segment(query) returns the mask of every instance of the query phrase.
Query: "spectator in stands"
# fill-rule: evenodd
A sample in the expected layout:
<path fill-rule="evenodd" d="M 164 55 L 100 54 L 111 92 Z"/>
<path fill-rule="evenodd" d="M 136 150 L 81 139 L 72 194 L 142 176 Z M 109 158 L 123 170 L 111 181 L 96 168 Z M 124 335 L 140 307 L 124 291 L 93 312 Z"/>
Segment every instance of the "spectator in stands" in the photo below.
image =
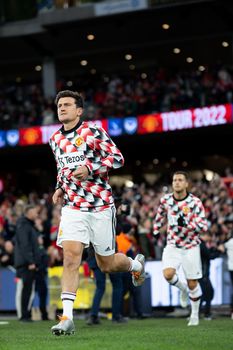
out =
<path fill-rule="evenodd" d="M 49 257 L 46 250 L 44 246 L 44 230 L 43 221 L 41 217 L 37 217 L 35 221 L 35 226 L 37 230 L 38 236 L 38 242 L 39 250 L 37 267 L 35 277 L 35 291 L 37 292 L 39 299 L 39 306 L 42 320 L 44 321 L 48 320 L 47 304 L 48 288 L 47 284 L 48 274 L 47 268 L 48 268 Z"/>
<path fill-rule="evenodd" d="M 210 260 L 219 257 L 221 253 L 220 250 L 222 249 L 219 250 L 214 247 L 210 247 L 209 244 L 211 244 L 212 238 L 210 233 L 209 232 L 205 232 L 200 235 L 201 241 L 200 248 L 201 252 L 202 270 L 202 277 L 199 281 L 202 290 L 201 305 L 204 301 L 205 302 L 204 313 L 204 319 L 206 320 L 210 320 L 212 319 L 211 308 L 211 302 L 214 296 L 214 290 L 211 282 L 209 277 L 210 269 Z"/>
<path fill-rule="evenodd" d="M 31 310 L 35 281 L 36 271 L 39 261 L 39 253 L 38 234 L 35 228 L 34 223 L 38 215 L 38 206 L 34 204 L 25 207 L 24 214 L 17 222 L 15 239 L 14 262 L 16 270 L 17 283 L 16 296 L 16 306 L 18 319 L 23 322 L 31 322 Z"/>
<path fill-rule="evenodd" d="M 82 95 L 85 96 L 86 108 L 88 112 L 84 116 L 89 120 L 94 120 L 112 117 L 120 117 L 144 114 L 156 112 L 161 112 L 226 103 L 231 103 L 233 100 L 232 88 L 233 84 L 232 72 L 231 67 L 224 66 L 220 66 L 216 72 L 213 68 L 207 68 L 204 72 L 196 71 L 185 71 L 177 70 L 175 73 L 161 67 L 154 71 L 149 72 L 142 77 L 137 74 L 126 76 L 116 75 L 116 74 L 99 78 L 96 76 L 91 79 L 86 77 L 78 77 L 78 82 L 78 86 L 82 86 Z M 55 122 L 55 112 L 50 99 L 44 98 L 41 84 L 24 84 L 20 83 L 0 87 L 0 129 L 8 129 L 38 125 L 47 125 Z M 57 82 L 57 86 L 59 90 L 66 89 L 67 78 Z M 74 87 L 77 83 L 74 80 Z"/>
<path fill-rule="evenodd" d="M 41 314 L 41 318 L 44 322 L 45 321 L 49 320 L 48 316 L 47 307 L 48 285 L 47 286 L 48 280 L 48 275 L 47 271 L 48 263 L 48 255 L 44 247 L 43 238 L 40 234 L 38 237 L 39 251 L 39 256 L 38 263 L 36 271 L 35 280 L 35 291 L 37 292 L 39 299 L 39 306 Z"/>
<path fill-rule="evenodd" d="M 56 241 L 59 229 L 60 220 L 61 216 L 61 207 L 60 205 L 56 205 L 53 209 L 52 214 L 50 230 L 50 245 L 48 248 L 49 262 L 49 266 L 51 267 L 55 266 L 62 265 L 63 259 L 63 251 L 61 247 L 57 246 Z"/>
<path fill-rule="evenodd" d="M 231 287 L 232 291 L 231 292 L 231 299 L 230 303 L 231 311 L 231 318 L 233 321 L 233 224 L 232 222 L 228 222 L 227 224 L 228 230 L 228 237 L 229 239 L 224 243 L 224 247 L 227 254 L 228 265 L 229 275 L 230 273 Z"/>

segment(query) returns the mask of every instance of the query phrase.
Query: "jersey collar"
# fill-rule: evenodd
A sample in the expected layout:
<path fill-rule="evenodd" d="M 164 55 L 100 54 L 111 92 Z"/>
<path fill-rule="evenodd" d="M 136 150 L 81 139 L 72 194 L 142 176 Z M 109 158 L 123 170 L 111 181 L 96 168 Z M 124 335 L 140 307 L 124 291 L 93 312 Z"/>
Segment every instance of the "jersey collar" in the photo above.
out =
<path fill-rule="evenodd" d="M 76 130 L 81 126 L 82 122 L 81 118 L 78 123 L 71 129 L 67 130 L 64 130 L 64 125 L 60 128 L 60 132 L 63 134 L 67 134 L 72 132 Z"/>
<path fill-rule="evenodd" d="M 172 194 L 174 200 L 177 201 L 182 201 L 186 199 L 189 195 L 188 191 L 186 195 L 186 196 L 181 199 L 177 199 L 174 195 L 174 194 L 173 192 L 173 196 Z"/>

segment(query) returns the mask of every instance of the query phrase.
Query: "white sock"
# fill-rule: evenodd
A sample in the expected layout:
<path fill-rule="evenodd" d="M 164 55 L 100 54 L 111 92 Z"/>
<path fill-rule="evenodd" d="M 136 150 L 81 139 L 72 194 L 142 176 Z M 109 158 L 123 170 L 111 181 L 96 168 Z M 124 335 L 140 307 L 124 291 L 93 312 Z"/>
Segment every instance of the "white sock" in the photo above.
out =
<path fill-rule="evenodd" d="M 194 302 L 191 298 L 190 300 L 191 308 L 191 316 L 189 317 L 194 318 L 198 318 L 199 316 L 199 311 L 200 303 L 201 299 L 199 299 L 195 301 Z"/>
<path fill-rule="evenodd" d="M 187 285 L 179 280 L 179 278 L 177 274 L 175 274 L 172 278 L 172 279 L 168 281 L 170 284 L 175 286 L 181 290 L 183 291 L 187 290 Z"/>
<path fill-rule="evenodd" d="M 142 264 L 137 260 L 133 260 L 133 259 L 129 257 L 130 262 L 130 266 L 129 271 L 138 272 L 140 272 L 142 269 Z"/>
<path fill-rule="evenodd" d="M 73 320 L 73 307 L 74 301 L 76 297 L 76 295 L 75 293 L 67 292 L 63 292 L 62 291 L 61 296 L 63 307 L 63 316 L 65 316 L 72 320 Z"/>
<path fill-rule="evenodd" d="M 198 318 L 199 316 L 199 310 L 201 298 L 202 292 L 199 283 L 198 283 L 196 287 L 192 290 L 189 290 L 189 294 L 191 307 L 191 318 Z M 197 299 L 198 300 L 193 300 L 193 299 Z"/>

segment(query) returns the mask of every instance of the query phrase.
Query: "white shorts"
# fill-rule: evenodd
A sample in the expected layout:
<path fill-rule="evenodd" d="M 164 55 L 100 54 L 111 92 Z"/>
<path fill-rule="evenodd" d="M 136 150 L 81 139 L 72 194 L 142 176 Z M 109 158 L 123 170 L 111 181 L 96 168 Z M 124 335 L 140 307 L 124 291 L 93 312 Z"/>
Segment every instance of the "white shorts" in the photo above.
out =
<path fill-rule="evenodd" d="M 186 279 L 200 279 L 202 276 L 202 268 L 200 252 L 200 247 L 199 245 L 189 249 L 183 249 L 179 248 L 169 245 L 167 245 L 164 249 L 162 257 L 162 261 L 163 269 L 169 268 L 173 268 L 177 271 L 181 265 L 182 266 Z"/>
<path fill-rule="evenodd" d="M 114 206 L 111 207 L 99 212 L 85 212 L 67 207 L 62 207 L 61 219 L 57 239 L 57 245 L 62 247 L 62 241 L 73 241 L 82 242 L 86 248 L 88 247 L 90 242 L 92 243 L 96 253 L 102 256 L 107 256 L 111 255 L 115 253 L 115 237 L 116 215 L 116 210 Z"/>

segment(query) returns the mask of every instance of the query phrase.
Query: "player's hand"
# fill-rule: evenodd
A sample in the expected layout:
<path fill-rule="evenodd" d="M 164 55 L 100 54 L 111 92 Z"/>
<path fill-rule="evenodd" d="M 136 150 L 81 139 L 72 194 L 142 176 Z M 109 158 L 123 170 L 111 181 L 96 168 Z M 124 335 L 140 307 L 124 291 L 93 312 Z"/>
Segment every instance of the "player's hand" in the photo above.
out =
<path fill-rule="evenodd" d="M 78 167 L 74 172 L 73 170 L 72 176 L 74 176 L 78 181 L 82 181 L 86 180 L 89 174 L 89 172 L 87 166 L 83 165 L 85 166 L 82 166 Z"/>
<path fill-rule="evenodd" d="M 54 204 L 62 204 L 63 200 L 63 196 L 64 194 L 61 188 L 58 188 L 54 193 L 52 199 Z"/>

